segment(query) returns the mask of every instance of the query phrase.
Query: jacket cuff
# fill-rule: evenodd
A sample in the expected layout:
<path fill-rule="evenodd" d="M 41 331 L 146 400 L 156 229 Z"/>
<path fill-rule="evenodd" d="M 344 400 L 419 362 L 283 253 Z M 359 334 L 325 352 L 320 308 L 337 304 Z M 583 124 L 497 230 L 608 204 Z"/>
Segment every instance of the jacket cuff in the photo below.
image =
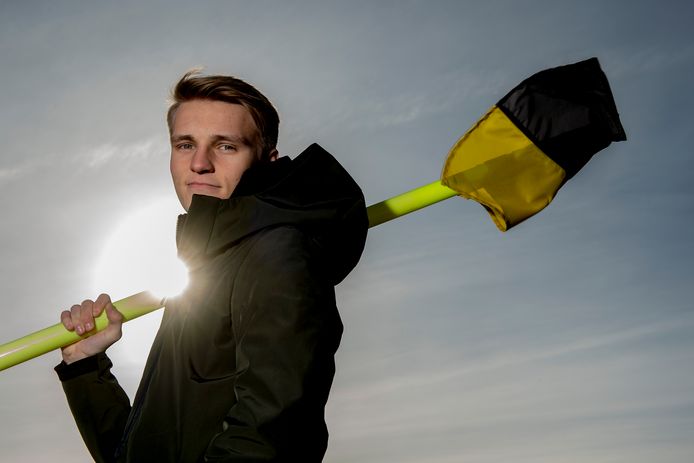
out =
<path fill-rule="evenodd" d="M 105 353 L 100 353 L 93 356 L 87 357 L 67 365 L 64 361 L 63 361 L 54 368 L 61 382 L 64 382 L 89 373 L 94 372 L 107 370 L 112 367 L 112 363 Z"/>

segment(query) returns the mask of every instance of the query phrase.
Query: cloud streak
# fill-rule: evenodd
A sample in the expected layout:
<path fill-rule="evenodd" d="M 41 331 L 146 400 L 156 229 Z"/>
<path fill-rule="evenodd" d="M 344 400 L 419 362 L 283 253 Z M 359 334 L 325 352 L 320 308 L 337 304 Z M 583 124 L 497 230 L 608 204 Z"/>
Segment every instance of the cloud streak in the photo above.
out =
<path fill-rule="evenodd" d="M 119 144 L 109 143 L 101 145 L 78 154 L 73 158 L 73 163 L 88 169 L 102 169 L 113 164 L 119 164 L 130 165 L 138 163 L 145 163 L 155 157 L 162 157 L 168 155 L 168 146 L 161 142 L 161 137 L 153 137 L 151 138 L 127 144 Z"/>

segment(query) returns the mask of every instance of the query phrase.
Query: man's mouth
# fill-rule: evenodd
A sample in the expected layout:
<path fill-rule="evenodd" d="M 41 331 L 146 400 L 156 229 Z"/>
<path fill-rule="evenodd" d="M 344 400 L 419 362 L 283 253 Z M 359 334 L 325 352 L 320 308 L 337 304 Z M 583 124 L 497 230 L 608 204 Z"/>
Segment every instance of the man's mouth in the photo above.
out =
<path fill-rule="evenodd" d="M 211 188 L 213 189 L 220 188 L 220 186 L 208 183 L 202 182 L 191 182 L 187 183 L 187 186 L 191 188 Z"/>

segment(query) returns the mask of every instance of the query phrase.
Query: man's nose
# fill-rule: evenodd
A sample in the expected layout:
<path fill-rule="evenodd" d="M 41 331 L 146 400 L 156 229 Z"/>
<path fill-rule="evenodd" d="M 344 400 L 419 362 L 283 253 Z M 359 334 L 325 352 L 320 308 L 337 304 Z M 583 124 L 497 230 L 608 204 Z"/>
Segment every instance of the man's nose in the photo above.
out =
<path fill-rule="evenodd" d="M 214 165 L 211 158 L 213 154 L 209 148 L 200 146 L 195 152 L 191 160 L 191 170 L 197 173 L 205 173 L 214 172 Z"/>

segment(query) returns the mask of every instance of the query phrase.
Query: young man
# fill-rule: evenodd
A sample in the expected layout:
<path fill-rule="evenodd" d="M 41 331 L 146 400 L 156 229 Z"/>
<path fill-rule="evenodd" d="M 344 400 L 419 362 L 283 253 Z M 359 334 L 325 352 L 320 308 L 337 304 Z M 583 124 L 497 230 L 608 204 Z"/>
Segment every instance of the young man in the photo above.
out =
<path fill-rule="evenodd" d="M 77 425 L 95 461 L 163 462 L 234 461 L 321 461 L 327 446 L 324 409 L 334 373 L 334 356 L 343 330 L 334 300 L 334 288 L 356 264 L 364 247 L 367 225 L 363 195 L 354 181 L 326 151 L 314 144 L 295 159 L 279 158 L 276 150 L 279 117 L 269 101 L 251 85 L 229 76 L 204 76 L 188 73 L 176 85 L 168 118 L 171 146 L 171 172 L 176 193 L 187 214 L 180 216 L 176 237 L 180 256 L 189 266 L 190 282 L 185 294 L 167 303 L 162 322 L 154 342 L 132 407 L 110 370 L 112 365 L 104 351 L 120 338 L 122 317 L 104 294 L 60 314 L 66 328 L 86 335 L 94 328 L 94 317 L 106 310 L 110 325 L 103 331 L 63 349 L 63 362 L 56 367 Z"/>

